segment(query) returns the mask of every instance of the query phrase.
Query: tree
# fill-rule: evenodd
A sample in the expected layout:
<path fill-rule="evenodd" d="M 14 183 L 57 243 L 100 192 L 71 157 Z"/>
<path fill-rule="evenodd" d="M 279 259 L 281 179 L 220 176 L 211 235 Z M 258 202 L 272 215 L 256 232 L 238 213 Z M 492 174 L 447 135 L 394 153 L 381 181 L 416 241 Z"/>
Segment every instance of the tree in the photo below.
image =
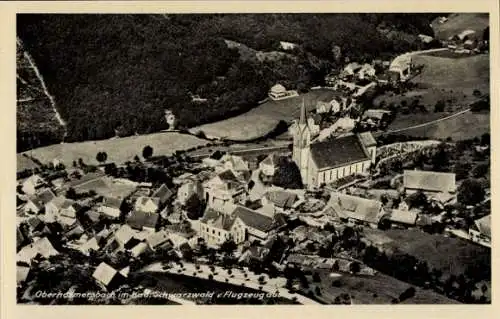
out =
<path fill-rule="evenodd" d="M 107 158 L 107 153 L 105 152 L 98 152 L 96 156 L 96 160 L 100 163 L 102 163 L 106 162 Z"/>
<path fill-rule="evenodd" d="M 463 181 L 458 190 L 457 200 L 464 205 L 474 205 L 480 202 L 484 199 L 485 194 L 485 190 L 484 190 L 482 185 L 477 180 L 469 178 Z"/>
<path fill-rule="evenodd" d="M 481 145 L 485 146 L 489 146 L 490 144 L 490 134 L 488 133 L 484 133 L 481 137 Z"/>
<path fill-rule="evenodd" d="M 352 262 L 349 266 L 350 271 L 354 274 L 356 274 L 360 272 L 361 271 L 361 267 L 359 263 L 357 262 Z"/>
<path fill-rule="evenodd" d="M 227 240 L 222 243 L 220 248 L 221 250 L 222 251 L 228 255 L 231 255 L 237 248 L 237 247 L 236 243 L 232 240 Z"/>
<path fill-rule="evenodd" d="M 431 160 L 431 162 L 435 171 L 440 171 L 448 168 L 449 162 L 449 155 L 446 149 L 446 148 L 445 144 L 440 144 L 437 149 L 437 151 L 434 155 Z"/>
<path fill-rule="evenodd" d="M 408 299 L 413 297 L 414 296 L 416 291 L 414 287 L 409 287 L 409 288 L 404 291 L 404 292 L 400 294 L 399 299 L 398 297 L 399 302 L 402 302 Z"/>
<path fill-rule="evenodd" d="M 203 212 L 205 208 L 205 203 L 199 198 L 197 194 L 192 194 L 186 201 L 184 208 L 186 210 L 188 218 L 195 220 L 199 219 L 203 214 Z"/>
<path fill-rule="evenodd" d="M 272 180 L 273 184 L 285 188 L 294 189 L 298 189 L 303 188 L 303 184 L 299 168 L 298 167 L 295 162 L 285 157 L 281 157 L 278 161 L 278 166 Z"/>
<path fill-rule="evenodd" d="M 321 282 L 321 278 L 319 274 L 320 273 L 315 272 L 313 275 L 313 282 Z"/>
<path fill-rule="evenodd" d="M 472 173 L 473 177 L 477 178 L 481 178 L 485 176 L 488 172 L 489 168 L 489 165 L 487 164 L 478 164 L 472 171 Z"/>
<path fill-rule="evenodd" d="M 457 164 L 456 162 L 454 169 L 454 173 L 456 174 L 456 178 L 457 180 L 461 180 L 467 178 L 469 175 L 471 168 L 471 164 L 466 162 L 458 162 Z"/>
<path fill-rule="evenodd" d="M 150 146 L 148 145 L 143 148 L 142 155 L 145 160 L 147 160 L 152 157 L 153 153 L 153 148 Z"/>
<path fill-rule="evenodd" d="M 438 100 L 440 101 L 437 101 L 434 108 L 434 112 L 438 113 L 439 112 L 443 112 L 445 108 L 445 102 L 442 100 Z"/>
<path fill-rule="evenodd" d="M 316 286 L 315 289 L 315 291 L 316 295 L 320 296 L 321 295 L 321 291 L 320 287 Z"/>

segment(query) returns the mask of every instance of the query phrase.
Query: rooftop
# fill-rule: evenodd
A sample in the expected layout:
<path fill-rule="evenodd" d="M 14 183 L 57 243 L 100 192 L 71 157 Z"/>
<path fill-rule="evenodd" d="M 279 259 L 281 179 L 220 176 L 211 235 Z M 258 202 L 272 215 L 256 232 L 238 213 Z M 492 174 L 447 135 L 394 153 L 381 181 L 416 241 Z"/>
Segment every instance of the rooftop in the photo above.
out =
<path fill-rule="evenodd" d="M 253 210 L 251 210 L 243 206 L 237 206 L 233 211 L 232 215 L 241 219 L 245 225 L 263 232 L 267 232 L 273 229 L 276 224 L 274 219 L 259 213 Z"/>
<path fill-rule="evenodd" d="M 157 197 L 160 199 L 160 203 L 164 203 L 170 198 L 173 196 L 173 192 L 164 184 L 163 184 L 153 193 L 152 197 Z"/>
<path fill-rule="evenodd" d="M 139 211 L 134 211 L 131 215 L 127 220 L 127 224 L 136 229 L 142 229 L 143 227 L 154 228 L 155 228 L 159 218 L 159 214 L 155 213 L 150 213 Z"/>
<path fill-rule="evenodd" d="M 336 192 L 332 192 L 331 196 L 326 208 L 327 209 L 331 208 L 340 218 L 350 218 L 371 223 L 378 223 L 383 214 L 382 205 L 381 201 L 372 200 Z"/>
<path fill-rule="evenodd" d="M 445 192 L 452 193 L 456 191 L 455 177 L 455 173 L 446 173 L 430 171 L 412 170 L 405 170 L 404 172 L 403 181 L 404 187 L 410 189 L 414 189 L 426 191 L 441 192 Z"/>
<path fill-rule="evenodd" d="M 369 157 L 366 153 L 357 135 L 348 135 L 335 139 L 329 139 L 321 142 L 313 143 L 311 146 L 311 155 L 319 170 L 320 169 L 333 168 L 347 164 L 361 161 L 369 159 Z"/>

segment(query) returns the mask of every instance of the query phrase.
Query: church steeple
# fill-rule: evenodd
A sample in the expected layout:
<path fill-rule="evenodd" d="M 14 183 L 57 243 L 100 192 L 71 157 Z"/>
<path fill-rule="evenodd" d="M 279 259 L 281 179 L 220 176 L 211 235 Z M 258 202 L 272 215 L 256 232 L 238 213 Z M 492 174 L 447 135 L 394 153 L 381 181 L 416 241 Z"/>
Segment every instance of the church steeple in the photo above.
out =
<path fill-rule="evenodd" d="M 305 102 L 305 98 L 303 98 L 301 107 L 300 112 L 299 124 L 306 125 L 307 125 L 306 113 Z"/>

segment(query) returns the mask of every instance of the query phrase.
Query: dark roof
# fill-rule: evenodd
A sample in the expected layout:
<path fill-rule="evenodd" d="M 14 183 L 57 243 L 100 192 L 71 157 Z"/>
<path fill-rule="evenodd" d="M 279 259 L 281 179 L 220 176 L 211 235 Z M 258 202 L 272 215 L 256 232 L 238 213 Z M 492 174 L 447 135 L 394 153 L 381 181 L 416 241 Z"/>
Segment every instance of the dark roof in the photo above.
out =
<path fill-rule="evenodd" d="M 98 222 L 100 217 L 100 213 L 93 210 L 90 210 L 86 212 L 87 217 L 93 222 Z"/>
<path fill-rule="evenodd" d="M 225 181 L 229 181 L 238 182 L 238 180 L 237 178 L 231 170 L 227 170 L 223 172 L 222 172 L 218 175 L 221 180 Z"/>
<path fill-rule="evenodd" d="M 278 190 L 280 191 L 272 191 L 265 194 L 266 198 L 277 206 L 281 208 L 291 208 L 294 203 L 297 199 L 297 194 L 285 191 L 284 191 Z"/>
<path fill-rule="evenodd" d="M 273 218 L 267 216 L 254 211 L 242 206 L 237 206 L 233 212 L 232 216 L 239 217 L 243 222 L 243 223 L 252 228 L 259 230 L 263 232 L 267 232 L 273 229 L 275 225 Z"/>
<path fill-rule="evenodd" d="M 38 200 L 44 204 L 46 204 L 52 200 L 56 197 L 54 193 L 49 189 L 45 189 L 37 195 Z"/>
<path fill-rule="evenodd" d="M 173 192 L 164 184 L 162 184 L 161 187 L 156 190 L 152 196 L 153 197 L 157 197 L 160 199 L 160 203 L 162 204 L 166 202 L 171 196 L 172 198 Z"/>
<path fill-rule="evenodd" d="M 105 197 L 103 203 L 106 207 L 115 208 L 120 209 L 121 206 L 123 201 L 120 199 L 109 197 Z"/>
<path fill-rule="evenodd" d="M 232 225 L 234 224 L 235 218 L 232 217 L 222 213 L 220 213 L 212 209 L 207 209 L 203 217 L 200 221 L 201 223 L 210 225 L 210 226 L 222 229 L 227 231 L 231 229 Z"/>
<path fill-rule="evenodd" d="M 128 219 L 127 222 L 131 227 L 137 229 L 141 229 L 144 227 L 155 228 L 158 221 L 159 215 L 156 213 L 149 213 L 138 211 L 134 211 Z"/>
<path fill-rule="evenodd" d="M 318 169 L 331 168 L 351 163 L 369 159 L 369 158 L 356 135 L 349 135 L 335 139 L 331 139 L 321 142 L 315 143 L 311 145 L 311 155 L 318 168 Z"/>
<path fill-rule="evenodd" d="M 36 230 L 42 228 L 44 225 L 43 221 L 37 217 L 33 217 L 29 219 L 28 218 L 27 222 L 30 227 L 34 230 Z"/>

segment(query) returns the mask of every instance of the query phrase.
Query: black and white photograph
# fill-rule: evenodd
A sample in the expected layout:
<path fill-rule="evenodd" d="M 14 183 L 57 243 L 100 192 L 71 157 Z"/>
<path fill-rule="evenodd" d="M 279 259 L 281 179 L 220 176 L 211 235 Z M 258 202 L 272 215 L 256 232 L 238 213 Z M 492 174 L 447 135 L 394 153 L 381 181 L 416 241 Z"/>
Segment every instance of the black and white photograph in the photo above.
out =
<path fill-rule="evenodd" d="M 490 43 L 499 39 L 489 35 L 491 19 L 489 12 L 423 12 L 226 13 L 138 13 L 16 13 L 16 241 L 16 304 L 21 305 L 382 305 L 492 304 L 492 279 L 491 236 Z"/>

